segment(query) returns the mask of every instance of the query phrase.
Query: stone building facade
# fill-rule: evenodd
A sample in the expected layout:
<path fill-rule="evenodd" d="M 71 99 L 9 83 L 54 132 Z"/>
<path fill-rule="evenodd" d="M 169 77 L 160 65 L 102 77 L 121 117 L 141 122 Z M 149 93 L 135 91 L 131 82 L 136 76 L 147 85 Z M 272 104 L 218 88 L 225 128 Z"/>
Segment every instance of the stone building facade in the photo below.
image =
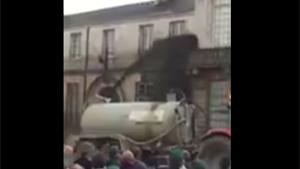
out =
<path fill-rule="evenodd" d="M 196 101 L 208 111 L 220 111 L 211 109 L 215 103 L 216 107 L 221 104 L 220 99 L 224 89 L 230 80 L 231 31 L 230 22 L 230 16 L 231 0 L 167 0 L 165 1 L 155 1 L 128 5 L 78 14 L 64 16 L 64 106 L 65 128 L 79 129 L 78 126 L 80 115 L 88 103 L 97 102 L 101 101 L 101 89 L 114 85 L 123 75 L 127 68 L 152 47 L 153 43 L 157 40 L 184 34 L 193 34 L 197 36 L 198 40 L 198 50 L 193 52 L 191 56 L 192 61 L 188 67 L 187 72 L 191 72 L 190 77 L 193 82 L 193 93 Z M 121 87 L 116 90 L 118 96 L 117 100 L 129 102 L 139 100 L 140 87 L 141 89 L 152 85 L 143 84 L 143 76 L 140 72 L 136 72 L 127 77 L 125 81 L 122 81 Z"/>

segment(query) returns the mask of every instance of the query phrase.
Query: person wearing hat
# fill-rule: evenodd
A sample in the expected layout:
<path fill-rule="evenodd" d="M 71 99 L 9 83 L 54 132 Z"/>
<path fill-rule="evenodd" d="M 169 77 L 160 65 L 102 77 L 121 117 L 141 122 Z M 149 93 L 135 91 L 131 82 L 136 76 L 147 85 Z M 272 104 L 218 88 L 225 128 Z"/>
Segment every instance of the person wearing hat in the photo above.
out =
<path fill-rule="evenodd" d="M 184 164 L 183 166 L 184 158 L 184 151 L 180 148 L 175 148 L 171 150 L 169 156 L 170 163 L 169 165 L 169 169 L 178 169 L 185 168 Z"/>
<path fill-rule="evenodd" d="M 207 169 L 207 165 L 206 162 L 200 159 L 199 158 L 199 152 L 196 151 L 192 153 L 191 158 L 192 162 L 191 163 L 191 169 Z"/>
<path fill-rule="evenodd" d="M 191 168 L 194 169 L 206 169 L 207 168 L 206 164 L 203 160 L 197 159 L 196 160 L 192 162 Z"/>

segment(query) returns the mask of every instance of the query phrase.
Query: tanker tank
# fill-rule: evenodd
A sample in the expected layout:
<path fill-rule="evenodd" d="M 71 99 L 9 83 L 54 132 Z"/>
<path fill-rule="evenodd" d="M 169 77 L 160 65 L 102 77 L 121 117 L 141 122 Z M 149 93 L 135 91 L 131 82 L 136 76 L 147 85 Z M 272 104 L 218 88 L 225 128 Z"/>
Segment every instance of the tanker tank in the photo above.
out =
<path fill-rule="evenodd" d="M 192 114 L 193 112 L 188 109 L 186 105 L 179 102 L 130 102 L 126 103 L 119 103 L 97 104 L 89 106 L 83 114 L 81 121 L 81 127 L 82 131 L 81 135 L 90 136 L 120 135 L 127 137 L 137 142 L 145 142 L 159 137 L 164 133 L 166 134 L 161 138 L 161 141 L 167 144 L 177 144 L 191 141 L 193 138 L 192 130 L 194 122 L 192 122 L 193 118 Z"/>

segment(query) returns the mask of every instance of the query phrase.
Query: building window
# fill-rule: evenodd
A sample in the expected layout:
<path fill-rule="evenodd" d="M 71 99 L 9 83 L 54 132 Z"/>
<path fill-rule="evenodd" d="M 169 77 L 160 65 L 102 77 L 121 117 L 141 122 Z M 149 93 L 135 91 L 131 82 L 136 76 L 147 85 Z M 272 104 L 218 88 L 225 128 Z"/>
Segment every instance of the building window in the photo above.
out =
<path fill-rule="evenodd" d="M 153 30 L 153 25 L 141 25 L 139 31 L 140 35 L 139 33 L 139 54 L 143 54 L 143 53 L 151 48 L 153 40 L 152 38 Z"/>
<path fill-rule="evenodd" d="M 67 83 L 66 100 L 65 125 L 68 127 L 74 128 L 79 127 L 80 116 L 79 103 L 79 83 Z"/>
<path fill-rule="evenodd" d="M 114 57 L 115 51 L 114 52 L 115 48 L 115 31 L 114 29 L 110 29 L 108 30 L 104 30 L 103 33 L 102 53 L 105 59 L 112 59 Z"/>
<path fill-rule="evenodd" d="M 230 82 L 226 81 L 216 81 L 211 83 L 210 96 L 210 111 L 215 112 L 228 112 L 228 108 L 227 103 L 225 99 L 228 92 L 228 87 L 229 89 Z"/>
<path fill-rule="evenodd" d="M 70 58 L 75 59 L 75 58 L 79 58 L 81 54 L 81 33 L 72 33 L 71 35 L 70 50 Z"/>
<path fill-rule="evenodd" d="M 227 94 L 230 83 L 229 81 L 215 81 L 211 83 L 209 105 L 210 123 L 210 127 L 215 128 L 227 128 L 231 126 L 231 120 L 230 109 L 228 109 L 228 104 L 225 98 L 226 98 L 226 94 Z"/>
<path fill-rule="evenodd" d="M 134 87 L 136 87 L 135 91 L 136 97 L 135 96 L 136 100 L 137 101 L 146 101 L 150 100 L 151 92 L 153 87 L 153 83 L 137 82 L 136 81 L 136 86 Z"/>
<path fill-rule="evenodd" d="M 231 44 L 231 0 L 214 0 L 213 20 L 213 36 L 215 45 L 222 47 L 225 46 L 230 46 Z"/>
<path fill-rule="evenodd" d="M 175 22 L 170 22 L 169 29 L 169 35 L 171 36 L 175 36 L 180 35 L 185 33 L 186 30 L 185 23 L 186 25 L 185 21 L 173 21 Z"/>

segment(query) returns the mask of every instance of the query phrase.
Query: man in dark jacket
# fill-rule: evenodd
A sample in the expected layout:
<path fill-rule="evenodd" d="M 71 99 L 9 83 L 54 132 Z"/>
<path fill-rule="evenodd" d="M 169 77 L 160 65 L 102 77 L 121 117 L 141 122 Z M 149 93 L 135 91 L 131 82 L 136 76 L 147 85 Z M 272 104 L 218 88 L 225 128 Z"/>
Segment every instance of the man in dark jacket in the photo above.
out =
<path fill-rule="evenodd" d="M 88 157 L 87 153 L 88 154 L 87 152 L 82 152 L 80 158 L 73 163 L 78 164 L 82 166 L 83 167 L 85 168 L 83 169 L 92 169 L 92 160 Z"/>
<path fill-rule="evenodd" d="M 228 169 L 230 166 L 230 158 L 226 157 L 225 158 L 221 158 L 223 159 L 219 162 L 221 163 L 219 164 L 221 169 Z"/>
<path fill-rule="evenodd" d="M 107 163 L 107 166 L 116 165 L 114 166 L 118 166 L 122 165 L 120 163 L 119 155 L 120 151 L 118 146 L 114 145 L 112 146 L 110 146 L 109 149 L 109 159 Z"/>
<path fill-rule="evenodd" d="M 93 167 L 95 169 L 101 169 L 105 167 L 105 158 L 103 152 L 99 152 L 101 151 L 98 152 L 94 155 L 92 159 Z"/>
<path fill-rule="evenodd" d="M 133 147 L 132 150 L 132 152 L 138 164 L 139 162 L 140 164 L 140 165 L 144 166 L 148 166 L 142 161 L 143 157 L 143 154 L 140 148 L 138 147 Z"/>
<path fill-rule="evenodd" d="M 184 165 L 185 165 L 187 169 L 191 169 L 191 162 L 192 164 L 191 156 L 190 152 L 187 150 L 185 150 L 183 151 L 184 155 Z"/>
<path fill-rule="evenodd" d="M 134 154 L 130 151 L 128 150 L 124 152 L 121 157 L 121 169 L 147 169 L 147 168 L 145 164 L 139 160 L 137 160 L 134 156 Z"/>

